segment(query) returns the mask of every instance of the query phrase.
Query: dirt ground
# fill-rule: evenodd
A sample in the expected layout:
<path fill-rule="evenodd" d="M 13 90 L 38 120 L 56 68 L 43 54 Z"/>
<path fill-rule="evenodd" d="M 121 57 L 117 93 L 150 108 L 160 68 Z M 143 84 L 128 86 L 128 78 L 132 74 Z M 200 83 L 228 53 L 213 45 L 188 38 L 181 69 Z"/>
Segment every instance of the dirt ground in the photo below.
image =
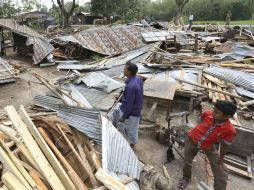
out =
<path fill-rule="evenodd" d="M 44 94 L 48 91 L 45 86 L 38 84 L 38 80 L 33 77 L 31 73 L 35 72 L 48 79 L 53 81 L 57 78 L 65 74 L 67 72 L 57 71 L 55 66 L 41 68 L 36 66 L 32 66 L 32 62 L 30 59 L 22 58 L 18 57 L 14 55 L 10 55 L 5 58 L 11 60 L 16 61 L 29 67 L 28 72 L 22 73 L 20 78 L 17 82 L 8 84 L 0 85 L 0 109 L 3 109 L 5 105 L 11 104 L 15 106 L 23 105 L 26 107 L 32 105 L 32 99 L 34 95 L 39 94 Z M 153 165 L 159 172 L 163 173 L 162 166 L 164 163 L 170 176 L 174 180 L 173 189 L 177 189 L 176 186 L 177 181 L 182 177 L 182 171 L 183 161 L 175 151 L 175 160 L 168 164 L 166 164 L 166 156 L 167 146 L 161 144 L 154 138 L 154 129 L 146 129 L 144 130 L 140 130 L 140 137 L 139 142 L 137 148 L 137 154 L 141 161 L 145 163 Z M 209 165 L 205 164 L 204 155 L 200 154 L 195 158 L 193 166 L 193 178 L 191 184 L 185 189 L 190 190 L 197 189 L 197 184 L 201 181 L 207 182 L 210 187 L 213 183 L 213 179 L 211 171 Z M 249 190 L 254 189 L 254 181 L 243 178 L 230 173 L 229 176 L 228 190 Z M 199 116 L 199 111 L 195 110 L 189 118 L 192 123 L 195 124 L 197 123 Z M 174 110 L 184 110 L 186 107 L 186 103 L 178 103 Z M 161 117 L 162 121 L 164 112 L 156 111 L 155 117 Z M 208 169 L 208 174 L 206 171 L 206 165 Z"/>

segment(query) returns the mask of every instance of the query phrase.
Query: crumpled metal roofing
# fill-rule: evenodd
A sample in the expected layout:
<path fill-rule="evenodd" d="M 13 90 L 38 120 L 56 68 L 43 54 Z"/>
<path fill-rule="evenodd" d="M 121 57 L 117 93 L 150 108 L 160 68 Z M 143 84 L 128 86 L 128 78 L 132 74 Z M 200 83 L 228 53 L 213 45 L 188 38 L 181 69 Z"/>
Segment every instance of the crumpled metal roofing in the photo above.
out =
<path fill-rule="evenodd" d="M 76 129 L 92 139 L 99 144 L 101 144 L 101 142 L 102 136 L 101 138 L 102 132 L 100 118 L 100 113 L 98 110 L 88 109 L 72 106 L 62 106 L 58 112 L 57 111 L 58 116 L 65 120 L 67 123 Z"/>
<path fill-rule="evenodd" d="M 118 81 L 106 76 L 106 75 L 100 72 L 93 72 L 87 75 L 82 78 L 82 82 L 88 86 L 89 87 L 98 88 L 96 89 L 101 89 L 103 91 L 107 93 L 112 92 L 112 91 L 117 89 L 122 88 L 126 85 L 125 84 L 118 82 Z"/>
<path fill-rule="evenodd" d="M 65 120 L 66 122 L 67 123 L 73 127 L 86 135 L 98 143 L 101 144 L 101 129 L 100 114 L 99 110 L 82 108 L 74 106 L 69 106 L 63 105 L 61 100 L 53 97 L 38 95 L 34 97 L 34 104 L 36 105 L 50 110 L 57 111 L 58 116 Z"/>
<path fill-rule="evenodd" d="M 138 179 L 140 178 L 140 174 L 144 166 L 138 159 L 134 152 L 126 140 L 118 130 L 113 126 L 112 122 L 103 116 L 101 116 L 102 126 L 102 166 L 105 170 L 116 173 L 124 174 L 133 178 Z"/>
<path fill-rule="evenodd" d="M 141 33 L 148 31 L 142 27 L 132 26 L 116 26 L 109 28 L 97 29 L 86 31 L 82 31 L 74 34 L 70 36 L 63 36 L 55 38 L 56 42 L 58 40 L 65 42 L 71 42 L 76 43 L 80 45 L 86 49 L 106 55 L 117 55 L 122 53 L 128 51 L 138 48 L 145 45 L 142 39 Z"/>
<path fill-rule="evenodd" d="M 35 31 L 28 27 L 24 25 L 19 25 L 15 20 L 9 19 L 0 19 L 0 26 L 1 26 L 10 30 L 15 33 L 17 33 L 28 38 L 27 39 L 26 46 L 33 45 L 33 52 L 34 50 L 33 58 L 34 64 L 38 64 L 39 63 L 49 55 L 54 49 L 54 48 L 45 38 Z"/>
<path fill-rule="evenodd" d="M 3 83 L 15 82 L 16 80 L 14 76 L 15 76 L 14 73 L 14 68 L 5 61 L 4 59 L 0 58 L 0 84 Z"/>
<path fill-rule="evenodd" d="M 244 88 L 237 87 L 235 88 L 237 92 L 239 95 L 248 97 L 254 99 L 254 92 L 249 91 L 244 89 Z"/>
<path fill-rule="evenodd" d="M 92 106 L 93 108 L 102 110 L 103 111 L 108 111 L 113 105 L 117 97 L 119 96 L 121 89 L 118 89 L 110 93 L 106 93 L 102 91 L 96 90 L 98 89 L 88 88 L 83 84 L 81 85 L 75 85 L 75 86 L 82 94 L 88 101 Z"/>
<path fill-rule="evenodd" d="M 240 71 L 226 68 L 216 67 L 211 67 L 204 69 L 204 71 L 202 72 L 209 74 L 218 78 L 234 84 L 238 86 L 254 92 L 254 75 Z"/>
<path fill-rule="evenodd" d="M 160 31 L 158 32 L 148 32 L 142 33 L 142 36 L 146 42 L 150 42 L 165 41 L 165 36 L 167 36 L 169 38 L 173 38 L 175 35 L 177 39 L 182 40 L 180 39 L 185 38 L 187 37 L 187 33 L 184 31 Z"/>

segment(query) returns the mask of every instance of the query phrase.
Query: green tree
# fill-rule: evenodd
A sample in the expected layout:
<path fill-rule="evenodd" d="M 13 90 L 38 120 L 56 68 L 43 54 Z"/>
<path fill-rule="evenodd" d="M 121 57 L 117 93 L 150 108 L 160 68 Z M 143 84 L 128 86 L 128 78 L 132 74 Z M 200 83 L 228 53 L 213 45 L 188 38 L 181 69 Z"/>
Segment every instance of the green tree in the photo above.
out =
<path fill-rule="evenodd" d="M 180 20 L 181 17 L 183 13 L 184 8 L 189 1 L 190 0 L 175 0 L 176 6 L 177 7 L 176 12 L 176 16 L 174 21 L 176 25 L 179 25 L 181 23 Z"/>
<path fill-rule="evenodd" d="M 76 6 L 76 1 L 74 0 L 71 1 L 73 2 L 68 2 L 65 4 L 63 4 L 63 0 L 57 0 L 57 3 L 59 7 L 60 16 L 61 20 L 60 18 L 60 24 L 63 28 L 67 28 L 68 27 L 71 25 L 70 19 L 73 14 L 74 10 L 79 6 L 77 4 Z"/>
<path fill-rule="evenodd" d="M 16 14 L 20 12 L 20 8 L 18 7 L 16 7 L 15 3 L 10 0 L 5 1 L 2 5 L 0 5 L 1 6 L 0 11 L 0 17 L 3 18 L 12 18 L 16 16 Z"/>

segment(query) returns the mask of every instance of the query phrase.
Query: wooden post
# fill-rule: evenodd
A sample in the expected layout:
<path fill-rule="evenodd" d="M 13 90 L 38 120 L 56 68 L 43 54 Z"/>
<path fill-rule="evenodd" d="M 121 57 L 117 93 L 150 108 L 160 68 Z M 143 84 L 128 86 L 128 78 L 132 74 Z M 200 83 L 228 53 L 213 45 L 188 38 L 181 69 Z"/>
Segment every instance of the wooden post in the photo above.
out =
<path fill-rule="evenodd" d="M 167 51 L 167 36 L 165 36 L 165 51 Z"/>
<path fill-rule="evenodd" d="M 177 42 L 176 35 L 174 35 L 174 45 L 175 51 L 177 54 Z"/>
<path fill-rule="evenodd" d="M 197 53 L 198 51 L 198 34 L 195 34 L 195 43 L 194 52 Z"/>

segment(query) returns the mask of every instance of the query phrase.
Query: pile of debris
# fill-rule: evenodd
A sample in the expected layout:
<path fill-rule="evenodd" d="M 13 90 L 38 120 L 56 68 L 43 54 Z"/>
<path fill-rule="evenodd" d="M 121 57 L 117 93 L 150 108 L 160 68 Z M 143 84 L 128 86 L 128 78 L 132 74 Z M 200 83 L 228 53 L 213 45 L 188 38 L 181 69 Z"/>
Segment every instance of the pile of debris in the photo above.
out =
<path fill-rule="evenodd" d="M 14 82 L 17 80 L 15 79 L 19 77 L 19 70 L 15 69 L 9 64 L 8 63 L 7 61 L 1 58 L 0 59 L 0 84 Z"/>

